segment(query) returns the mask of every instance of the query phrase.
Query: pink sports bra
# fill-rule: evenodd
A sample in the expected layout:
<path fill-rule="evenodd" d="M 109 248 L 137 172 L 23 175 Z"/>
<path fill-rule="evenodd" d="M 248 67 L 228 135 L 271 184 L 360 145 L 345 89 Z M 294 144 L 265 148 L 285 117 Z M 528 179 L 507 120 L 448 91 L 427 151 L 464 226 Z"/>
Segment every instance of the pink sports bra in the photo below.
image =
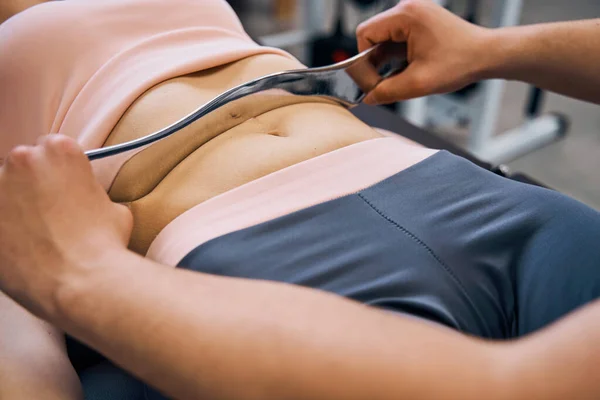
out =
<path fill-rule="evenodd" d="M 41 4 L 16 15 L 0 26 L 0 158 L 4 157 L 10 149 L 20 144 L 33 144 L 39 136 L 54 133 L 62 133 L 77 139 L 84 150 L 101 147 L 121 117 L 132 103 L 147 90 L 166 80 L 229 63 L 252 55 L 272 53 L 292 57 L 282 50 L 259 46 L 247 35 L 233 10 L 222 0 L 68 0 Z M 122 157 L 113 157 L 99 162 L 94 168 L 99 179 L 108 190 L 120 166 L 136 152 L 131 152 Z"/>

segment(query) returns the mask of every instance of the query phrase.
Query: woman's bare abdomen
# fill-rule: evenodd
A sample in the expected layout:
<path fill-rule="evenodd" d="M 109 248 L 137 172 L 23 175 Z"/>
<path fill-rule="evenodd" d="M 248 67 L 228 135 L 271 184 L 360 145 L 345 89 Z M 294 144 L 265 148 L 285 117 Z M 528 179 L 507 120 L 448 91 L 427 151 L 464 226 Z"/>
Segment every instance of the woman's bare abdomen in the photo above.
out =
<path fill-rule="evenodd" d="M 137 252 L 144 254 L 157 234 L 176 217 L 199 203 L 258 178 L 305 160 L 358 142 L 380 137 L 380 133 L 358 120 L 342 107 L 332 104 L 294 100 L 288 105 L 261 99 L 248 98 L 238 106 L 220 109 L 205 117 L 170 138 L 156 144 L 136 155 L 121 168 L 109 192 L 112 199 L 130 205 L 135 221 L 130 247 Z M 105 145 L 118 143 L 140 137 L 172 123 L 223 91 L 244 82 L 269 73 L 303 67 L 299 63 L 284 57 L 273 55 L 258 55 L 224 66 L 167 81 L 149 90 L 132 105 L 112 132 Z"/>

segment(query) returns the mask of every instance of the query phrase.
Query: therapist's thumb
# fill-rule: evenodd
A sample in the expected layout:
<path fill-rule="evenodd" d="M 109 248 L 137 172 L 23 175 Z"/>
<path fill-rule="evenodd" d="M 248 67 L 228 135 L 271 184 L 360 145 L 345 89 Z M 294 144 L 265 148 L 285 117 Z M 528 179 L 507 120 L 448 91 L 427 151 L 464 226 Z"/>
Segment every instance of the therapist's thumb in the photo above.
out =
<path fill-rule="evenodd" d="M 419 68 L 419 64 L 410 64 L 406 70 L 379 83 L 364 99 L 364 103 L 375 105 L 378 104 L 387 104 L 399 101 L 407 100 L 431 94 L 434 89 L 431 80 L 431 75 L 426 70 Z"/>

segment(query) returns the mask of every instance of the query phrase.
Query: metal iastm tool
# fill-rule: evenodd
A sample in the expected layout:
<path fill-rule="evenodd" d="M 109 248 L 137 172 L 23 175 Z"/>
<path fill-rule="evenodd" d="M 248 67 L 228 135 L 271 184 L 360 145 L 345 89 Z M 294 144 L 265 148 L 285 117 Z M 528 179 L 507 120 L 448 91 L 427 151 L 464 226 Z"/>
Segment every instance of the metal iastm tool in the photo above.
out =
<path fill-rule="evenodd" d="M 370 91 L 374 89 L 381 81 L 404 70 L 408 66 L 406 44 L 387 42 L 373 47 L 350 59 L 330 66 L 287 71 L 267 75 L 237 86 L 221 94 L 178 121 L 158 131 L 131 141 L 85 152 L 90 160 L 97 160 L 139 148 L 163 139 L 175 133 L 215 110 L 238 99 L 258 93 L 269 91 L 278 96 L 308 96 L 329 99 L 348 108 L 358 105 Z"/>

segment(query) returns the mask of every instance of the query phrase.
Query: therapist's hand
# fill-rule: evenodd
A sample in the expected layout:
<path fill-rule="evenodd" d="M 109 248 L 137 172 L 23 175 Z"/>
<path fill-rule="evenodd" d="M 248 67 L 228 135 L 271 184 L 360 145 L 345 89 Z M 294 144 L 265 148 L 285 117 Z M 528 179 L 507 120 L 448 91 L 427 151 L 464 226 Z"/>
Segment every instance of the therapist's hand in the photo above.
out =
<path fill-rule="evenodd" d="M 49 135 L 36 146 L 20 146 L 11 151 L 0 171 L 0 289 L 37 315 L 47 319 L 56 311 L 56 301 L 62 285 L 68 280 L 88 273 L 115 249 L 124 249 L 128 241 L 132 225 L 131 213 L 126 207 L 112 203 L 94 176 L 88 159 L 73 140 L 61 135 Z"/>
<path fill-rule="evenodd" d="M 455 91 L 479 79 L 487 64 L 487 38 L 492 31 L 469 23 L 429 0 L 404 0 L 393 8 L 370 19 L 359 26 L 357 32 L 359 50 L 362 51 L 378 43 L 388 41 L 407 42 L 409 67 L 402 73 L 383 82 L 366 98 L 365 102 L 372 104 L 387 103 L 420 97 L 425 95 Z"/>

